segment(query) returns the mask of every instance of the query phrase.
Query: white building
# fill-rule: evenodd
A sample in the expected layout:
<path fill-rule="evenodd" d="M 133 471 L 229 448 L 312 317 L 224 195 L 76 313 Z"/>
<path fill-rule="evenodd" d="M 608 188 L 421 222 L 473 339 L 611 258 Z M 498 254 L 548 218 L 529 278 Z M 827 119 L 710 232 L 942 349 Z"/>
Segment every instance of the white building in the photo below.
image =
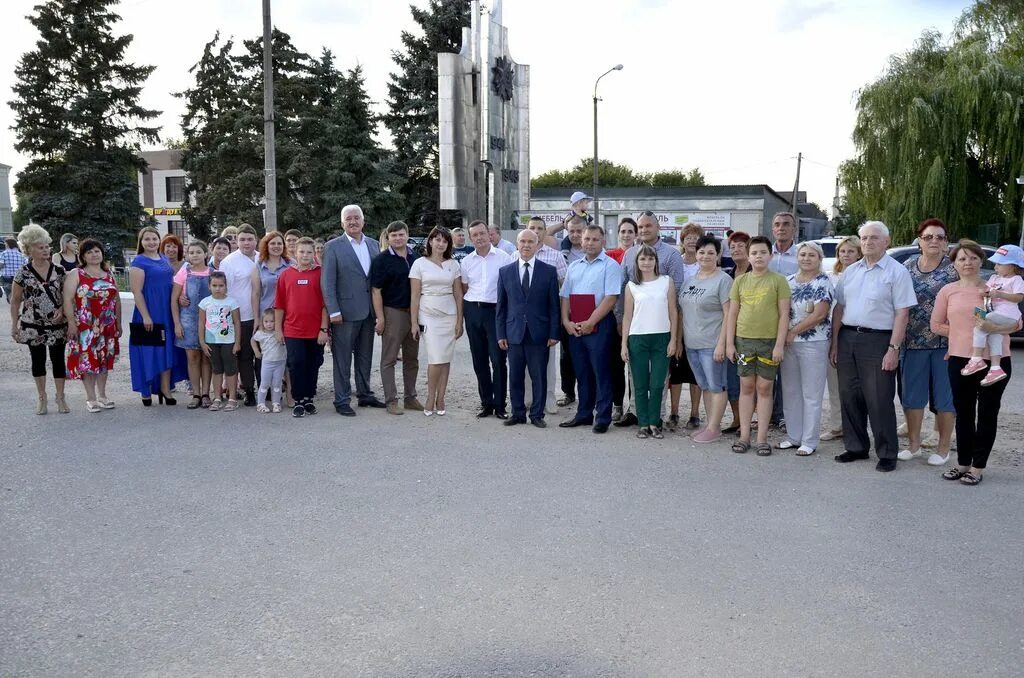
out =
<path fill-rule="evenodd" d="M 11 195 L 9 185 L 9 174 L 12 167 L 5 164 L 0 163 L 0 236 L 13 235 L 13 217 Z"/>
<path fill-rule="evenodd" d="M 180 212 L 184 199 L 186 173 L 181 167 L 181 152 L 176 150 L 166 150 L 147 151 L 140 153 L 148 164 L 147 171 L 139 173 L 138 177 L 140 202 L 147 214 L 153 216 L 161 233 L 174 233 L 186 243 L 189 239 L 188 229 Z"/>

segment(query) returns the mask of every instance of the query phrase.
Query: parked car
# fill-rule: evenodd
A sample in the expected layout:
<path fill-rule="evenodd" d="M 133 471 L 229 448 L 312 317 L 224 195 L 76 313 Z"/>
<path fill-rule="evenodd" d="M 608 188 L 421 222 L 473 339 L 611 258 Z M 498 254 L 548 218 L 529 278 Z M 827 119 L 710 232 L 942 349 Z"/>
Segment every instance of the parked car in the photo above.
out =
<path fill-rule="evenodd" d="M 919 248 L 915 245 L 891 248 L 886 252 L 893 258 L 901 263 L 905 263 L 911 257 L 919 253 Z M 986 257 L 982 264 L 980 275 L 985 280 L 995 274 L 994 264 L 988 259 L 995 254 L 997 248 L 985 245 L 980 246 L 984 252 Z M 1015 338 L 1024 338 L 1024 329 L 1022 329 L 1010 335 Z M 950 252 L 957 245 L 953 242 L 949 247 Z M 1021 302 L 1020 307 L 1024 315 L 1024 302 Z"/>
<path fill-rule="evenodd" d="M 816 243 L 822 248 L 824 256 L 822 263 L 822 270 L 826 273 L 831 273 L 835 264 L 837 256 L 837 246 L 846 238 L 845 237 L 829 237 L 817 239 L 812 241 Z"/>

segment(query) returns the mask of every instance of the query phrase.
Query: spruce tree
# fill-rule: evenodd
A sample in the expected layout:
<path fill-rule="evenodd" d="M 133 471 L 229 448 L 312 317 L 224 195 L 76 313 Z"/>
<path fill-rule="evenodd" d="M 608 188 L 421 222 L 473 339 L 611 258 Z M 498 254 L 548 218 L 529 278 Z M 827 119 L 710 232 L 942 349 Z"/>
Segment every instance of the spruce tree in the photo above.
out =
<path fill-rule="evenodd" d="M 421 36 L 402 31 L 403 51 L 393 51 L 392 58 L 399 71 L 391 74 L 389 85 L 389 113 L 384 116 L 385 124 L 391 133 L 396 151 L 395 170 L 404 179 L 399 189 L 406 202 L 406 219 L 410 226 L 431 227 L 441 216 L 438 211 L 439 195 L 437 52 L 459 52 L 461 45 L 462 28 L 470 24 L 470 3 L 466 0 L 430 0 L 427 9 L 410 6 L 413 18 L 422 30 Z"/>
<path fill-rule="evenodd" d="M 21 56 L 15 70 L 14 100 L 9 103 L 15 115 L 16 149 L 31 158 L 14 187 L 29 217 L 57 236 L 66 231 L 98 238 L 116 251 L 131 241 L 144 217 L 138 197 L 137 173 L 146 167 L 139 153 L 139 142 L 157 143 L 159 128 L 145 125 L 159 114 L 138 104 L 141 88 L 155 67 L 126 63 L 124 54 L 134 37 L 114 35 L 114 26 L 121 18 L 110 9 L 117 0 L 52 0 L 36 6 L 28 21 L 40 32 L 35 48 Z"/>

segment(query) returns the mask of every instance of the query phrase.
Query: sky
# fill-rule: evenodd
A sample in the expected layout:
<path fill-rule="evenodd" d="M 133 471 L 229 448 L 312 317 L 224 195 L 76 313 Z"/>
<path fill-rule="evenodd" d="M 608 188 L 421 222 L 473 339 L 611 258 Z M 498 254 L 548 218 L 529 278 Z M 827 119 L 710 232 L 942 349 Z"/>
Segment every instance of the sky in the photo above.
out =
<path fill-rule="evenodd" d="M 616 0 L 504 0 L 503 13 L 513 60 L 530 66 L 531 174 L 572 166 L 593 152 L 592 99 L 595 78 L 618 62 L 625 67 L 600 81 L 599 140 L 601 157 L 644 171 L 701 168 L 709 184 L 767 184 L 777 190 L 792 191 L 798 151 L 804 154 L 800 188 L 822 207 L 831 206 L 838 164 L 852 156 L 856 91 L 883 73 L 891 56 L 908 50 L 926 28 L 949 33 L 968 0 Z M 157 67 L 146 86 L 141 104 L 160 111 L 164 138 L 179 137 L 182 102 L 171 95 L 191 85 L 189 70 L 217 29 L 239 42 L 262 34 L 261 0 L 125 0 L 115 10 L 123 17 L 117 32 L 135 35 L 128 59 Z M 272 11 L 275 26 L 290 34 L 297 47 L 313 55 L 328 46 L 343 69 L 362 64 L 369 93 L 383 113 L 392 51 L 400 48 L 400 31 L 415 30 L 407 0 L 275 0 Z M 9 106 L 16 62 L 39 38 L 26 17 L 39 0 L 2 0 L 0 10 L 0 163 L 11 165 L 15 174 L 28 160 L 14 151 L 14 118 Z"/>

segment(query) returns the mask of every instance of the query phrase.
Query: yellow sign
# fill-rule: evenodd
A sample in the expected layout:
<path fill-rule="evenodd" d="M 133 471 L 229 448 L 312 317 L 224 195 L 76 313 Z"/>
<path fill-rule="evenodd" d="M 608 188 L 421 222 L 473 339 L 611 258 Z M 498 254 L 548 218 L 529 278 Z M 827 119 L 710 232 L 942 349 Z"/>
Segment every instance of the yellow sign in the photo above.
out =
<path fill-rule="evenodd" d="M 143 209 L 148 215 L 157 216 L 179 216 L 181 213 L 181 208 L 173 207 L 149 208 L 148 207 Z"/>

